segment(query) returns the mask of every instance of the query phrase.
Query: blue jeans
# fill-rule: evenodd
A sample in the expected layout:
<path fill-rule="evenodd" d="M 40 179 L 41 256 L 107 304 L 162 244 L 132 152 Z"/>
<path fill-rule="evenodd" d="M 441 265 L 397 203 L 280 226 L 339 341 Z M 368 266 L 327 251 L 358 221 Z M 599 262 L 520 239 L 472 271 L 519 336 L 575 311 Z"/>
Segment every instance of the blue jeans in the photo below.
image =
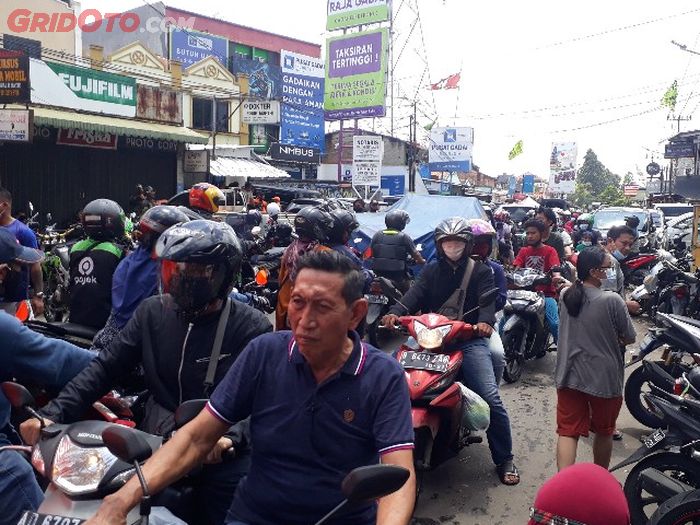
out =
<path fill-rule="evenodd" d="M 33 469 L 29 462 L 18 453 L 13 451 L 0 452 L 0 510 L 0 525 L 15 525 L 19 520 L 23 512 L 27 510 L 36 511 L 43 500 L 44 496 L 34 476 Z M 0 441 L 0 446 L 9 444 L 4 441 Z"/>
<path fill-rule="evenodd" d="M 558 327 L 559 323 L 558 304 L 555 298 L 549 297 L 545 297 L 545 319 L 549 329 L 554 339 L 555 345 L 558 340 Z"/>
<path fill-rule="evenodd" d="M 488 341 L 489 348 L 493 365 L 496 382 L 497 385 L 500 385 L 502 379 L 505 366 L 505 350 L 498 330 L 495 330 Z"/>
<path fill-rule="evenodd" d="M 487 437 L 493 461 L 497 466 L 513 458 L 511 428 L 507 411 L 500 397 L 494 369 L 494 364 L 487 340 L 483 338 L 478 338 L 462 342 L 457 346 L 462 350 L 464 358 L 462 366 L 462 377 L 466 386 L 483 398 L 488 404 L 490 408 L 490 425 L 487 431 Z"/>

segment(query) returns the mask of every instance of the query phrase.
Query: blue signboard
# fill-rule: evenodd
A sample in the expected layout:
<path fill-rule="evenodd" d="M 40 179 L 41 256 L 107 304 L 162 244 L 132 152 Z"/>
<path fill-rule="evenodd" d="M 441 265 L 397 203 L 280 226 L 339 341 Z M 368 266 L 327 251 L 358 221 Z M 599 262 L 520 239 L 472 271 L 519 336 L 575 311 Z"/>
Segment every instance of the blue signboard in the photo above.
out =
<path fill-rule="evenodd" d="M 206 33 L 201 33 L 178 28 L 174 28 L 171 33 L 170 38 L 170 59 L 180 61 L 184 70 L 185 69 L 202 60 L 209 57 L 213 57 L 219 60 L 224 67 L 227 67 L 228 57 L 228 43 L 227 39 Z"/>
<path fill-rule="evenodd" d="M 677 142 L 675 143 L 666 144 L 665 149 L 665 158 L 691 158 L 695 156 L 697 150 L 697 146 L 692 142 Z"/>
<path fill-rule="evenodd" d="M 381 175 L 381 189 L 383 193 L 392 196 L 399 196 L 405 194 L 405 177 L 404 173 L 399 175 Z"/>
<path fill-rule="evenodd" d="M 323 152 L 325 143 L 324 85 L 325 87 L 324 62 L 319 59 L 282 50 L 281 54 L 282 72 L 282 99 L 280 143 L 313 148 Z"/>
<path fill-rule="evenodd" d="M 249 79 L 249 97 L 267 100 L 279 100 L 282 92 L 282 75 L 280 67 L 271 65 L 258 60 L 245 58 L 237 54 L 233 60 L 233 74 L 246 74 Z"/>
<path fill-rule="evenodd" d="M 529 194 L 534 193 L 534 189 L 535 175 L 524 175 L 523 178 L 522 189 L 522 193 Z"/>
<path fill-rule="evenodd" d="M 515 176 L 511 175 L 508 179 L 508 196 L 511 197 L 516 193 L 517 187 L 517 180 Z"/>

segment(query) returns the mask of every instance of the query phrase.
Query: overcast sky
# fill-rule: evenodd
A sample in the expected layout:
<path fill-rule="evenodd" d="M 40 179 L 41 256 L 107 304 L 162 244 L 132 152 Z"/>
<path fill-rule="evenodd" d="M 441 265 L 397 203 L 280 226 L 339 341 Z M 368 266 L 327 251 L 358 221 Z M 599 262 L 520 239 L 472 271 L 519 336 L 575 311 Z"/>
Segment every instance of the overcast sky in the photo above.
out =
<path fill-rule="evenodd" d="M 587 148 L 593 148 L 603 163 L 620 175 L 644 167 L 650 160 L 650 149 L 662 158 L 664 140 L 676 132 L 677 123 L 667 121 L 668 110 L 660 108 L 660 99 L 675 79 L 680 83 L 677 112 L 694 120 L 680 123 L 682 132 L 700 127 L 700 80 L 700 58 L 673 46 L 671 39 L 700 51 L 700 4 L 693 0 L 654 1 L 610 0 L 539 1 L 493 0 L 478 3 L 466 0 L 394 0 L 395 24 L 395 55 L 404 49 L 395 71 L 397 97 L 418 98 L 420 128 L 437 118 L 438 125 L 461 125 L 475 127 L 474 160 L 486 174 L 531 172 L 546 177 L 552 141 L 576 141 L 579 149 L 579 165 Z M 169 0 L 169 5 L 322 44 L 328 35 L 325 31 L 326 0 L 257 0 L 253 2 L 233 2 L 229 0 L 205 0 L 195 4 L 188 0 Z M 83 0 L 82 7 L 113 11 L 143 5 L 144 0 Z M 424 87 L 462 69 L 461 90 L 431 92 Z M 407 138 L 409 102 L 396 98 L 395 133 Z M 391 124 L 386 119 L 361 121 L 363 127 L 388 133 Z M 510 162 L 506 155 L 518 140 L 524 140 L 524 154 Z M 423 22 L 411 30 L 416 19 L 416 5 Z M 421 83 L 425 58 L 430 69 Z"/>

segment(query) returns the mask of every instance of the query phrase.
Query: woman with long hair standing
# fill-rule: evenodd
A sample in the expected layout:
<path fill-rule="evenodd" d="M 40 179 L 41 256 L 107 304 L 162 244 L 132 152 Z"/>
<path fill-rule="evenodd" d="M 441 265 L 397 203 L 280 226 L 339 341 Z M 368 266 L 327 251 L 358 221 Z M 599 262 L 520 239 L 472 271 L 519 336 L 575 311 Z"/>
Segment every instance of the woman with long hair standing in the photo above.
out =
<path fill-rule="evenodd" d="M 635 341 L 635 331 L 625 303 L 618 294 L 601 290 L 601 285 L 607 273 L 613 266 L 610 256 L 602 247 L 587 247 L 578 255 L 577 268 L 578 280 L 562 292 L 560 307 L 560 328 L 555 376 L 557 391 L 557 465 L 560 470 L 575 463 L 578 440 L 581 436 L 588 437 L 589 430 L 595 433 L 593 444 L 594 463 L 608 469 L 612 451 L 612 436 L 621 407 L 624 376 L 624 358 L 625 346 Z"/>

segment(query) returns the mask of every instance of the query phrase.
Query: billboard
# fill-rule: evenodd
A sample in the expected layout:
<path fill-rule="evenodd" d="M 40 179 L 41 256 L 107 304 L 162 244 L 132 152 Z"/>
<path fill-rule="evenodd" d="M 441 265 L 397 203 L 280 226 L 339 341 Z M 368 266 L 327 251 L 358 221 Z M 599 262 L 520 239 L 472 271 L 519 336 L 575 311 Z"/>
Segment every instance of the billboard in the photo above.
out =
<path fill-rule="evenodd" d="M 385 115 L 385 102 L 386 94 L 388 29 L 378 30 L 351 34 L 327 39 L 326 52 L 326 84 L 324 104 L 327 120 L 351 119 L 355 118 L 380 117 Z"/>
<path fill-rule="evenodd" d="M 389 20 L 390 16 L 390 0 L 328 0 L 327 7 L 327 29 L 329 31 L 367 24 L 383 22 Z"/>
<path fill-rule="evenodd" d="M 577 148 L 576 143 L 570 142 L 565 143 L 553 143 L 550 159 L 550 171 L 549 190 L 554 193 L 573 193 L 575 189 L 576 170 Z"/>
<path fill-rule="evenodd" d="M 325 79 L 323 60 L 283 50 L 281 54 L 282 74 L 282 108 L 280 138 L 281 143 L 316 149 L 322 152 L 324 148 L 325 127 L 324 100 Z"/>
<path fill-rule="evenodd" d="M 89 100 L 133 107 L 135 115 L 137 101 L 136 79 L 129 77 L 105 72 L 97 70 L 56 63 L 48 62 L 46 64 L 78 98 Z"/>
<path fill-rule="evenodd" d="M 531 174 L 524 174 L 522 181 L 522 193 L 529 194 L 534 193 L 535 176 Z"/>
<path fill-rule="evenodd" d="M 29 58 L 25 55 L 17 51 L 0 50 L 0 104 L 21 102 L 28 103 L 31 99 L 30 71 Z"/>
<path fill-rule="evenodd" d="M 184 69 L 208 57 L 213 57 L 217 59 L 226 67 L 228 60 L 228 40 L 224 38 L 205 33 L 201 33 L 172 26 L 173 29 L 170 35 L 170 59 L 180 61 Z"/>
<path fill-rule="evenodd" d="M 429 165 L 431 171 L 467 172 L 471 170 L 471 163 L 473 150 L 474 134 L 473 128 L 465 127 L 447 127 L 445 128 L 433 128 L 430 133 L 429 146 Z"/>
<path fill-rule="evenodd" d="M 256 59 L 249 59 L 238 55 L 233 58 L 233 74 L 244 74 L 248 76 L 249 80 L 249 97 L 266 100 L 279 99 L 282 92 L 282 76 L 280 67 L 271 65 L 260 61 Z"/>

